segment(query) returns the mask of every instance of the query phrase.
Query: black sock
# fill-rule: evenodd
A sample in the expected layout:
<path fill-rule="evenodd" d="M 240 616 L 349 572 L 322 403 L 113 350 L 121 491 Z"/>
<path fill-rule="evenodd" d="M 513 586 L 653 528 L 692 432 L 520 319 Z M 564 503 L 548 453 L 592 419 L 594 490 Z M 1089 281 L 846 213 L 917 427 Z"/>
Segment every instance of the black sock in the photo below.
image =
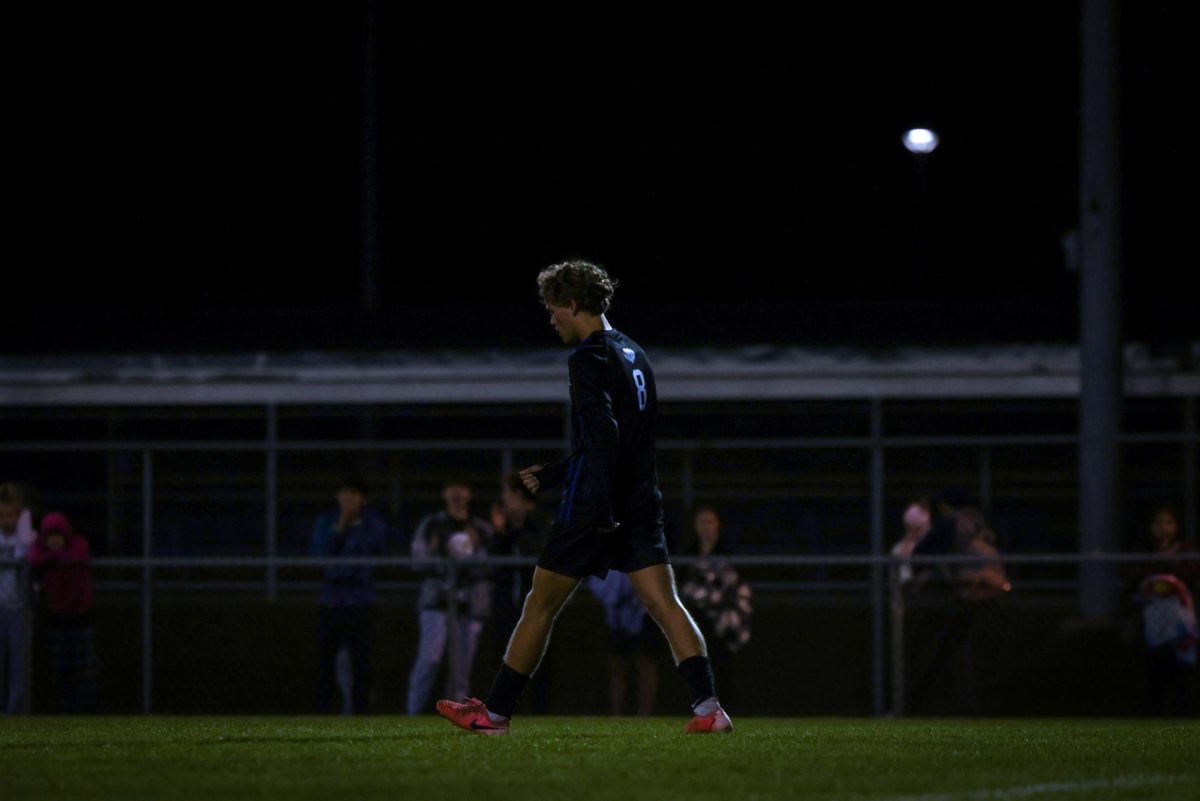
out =
<path fill-rule="evenodd" d="M 502 663 L 486 701 L 487 708 L 490 713 L 507 717 L 511 717 L 521 693 L 531 677 L 519 673 L 511 668 L 507 664 Z"/>
<path fill-rule="evenodd" d="M 692 697 L 691 705 L 693 709 L 702 702 L 716 695 L 714 678 L 709 657 L 702 655 L 697 655 L 684 660 L 678 665 L 678 669 L 684 680 Z"/>

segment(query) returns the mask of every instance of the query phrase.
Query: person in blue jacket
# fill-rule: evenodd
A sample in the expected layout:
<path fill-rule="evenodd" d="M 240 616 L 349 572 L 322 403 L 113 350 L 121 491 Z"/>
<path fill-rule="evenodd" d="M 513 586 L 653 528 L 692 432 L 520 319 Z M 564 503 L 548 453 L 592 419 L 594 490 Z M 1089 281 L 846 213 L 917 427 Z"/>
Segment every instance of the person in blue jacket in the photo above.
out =
<path fill-rule="evenodd" d="M 326 565 L 319 601 L 317 710 L 325 714 L 332 711 L 337 672 L 338 652 L 344 648 L 349 656 L 352 668 L 352 713 L 361 714 L 368 712 L 370 697 L 370 664 L 373 634 L 372 613 L 375 603 L 373 568 L 368 565 Z M 337 494 L 338 511 L 322 515 L 315 523 L 310 552 L 314 557 L 366 557 L 383 555 L 385 547 L 386 522 L 379 513 L 367 507 L 367 491 L 364 483 L 352 479 L 342 483 Z"/>

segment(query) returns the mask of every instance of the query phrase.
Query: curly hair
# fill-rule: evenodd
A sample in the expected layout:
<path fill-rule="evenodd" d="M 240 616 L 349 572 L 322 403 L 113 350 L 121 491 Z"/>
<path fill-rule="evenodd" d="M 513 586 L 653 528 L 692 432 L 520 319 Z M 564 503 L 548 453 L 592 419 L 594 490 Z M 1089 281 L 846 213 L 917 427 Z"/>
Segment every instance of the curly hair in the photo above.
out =
<path fill-rule="evenodd" d="M 579 309 L 598 315 L 606 313 L 610 305 L 618 282 L 610 277 L 602 267 L 584 260 L 570 260 L 547 267 L 537 277 L 540 298 L 543 303 L 550 303 L 556 306 L 567 306 L 574 302 L 578 303 Z"/>

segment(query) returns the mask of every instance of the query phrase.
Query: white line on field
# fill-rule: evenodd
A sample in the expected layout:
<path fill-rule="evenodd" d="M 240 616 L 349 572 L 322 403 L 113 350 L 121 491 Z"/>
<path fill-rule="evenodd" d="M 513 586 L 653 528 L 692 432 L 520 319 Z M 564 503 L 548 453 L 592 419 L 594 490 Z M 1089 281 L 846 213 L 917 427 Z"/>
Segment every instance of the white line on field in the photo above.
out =
<path fill-rule="evenodd" d="M 1123 777 L 1085 781 L 1043 783 L 994 789 L 954 793 L 943 793 L 886 798 L 881 801 L 1003 801 L 1053 793 L 1077 792 L 1167 784 L 1180 780 L 1186 777 L 1162 775 L 1151 775 L 1147 776 Z"/>

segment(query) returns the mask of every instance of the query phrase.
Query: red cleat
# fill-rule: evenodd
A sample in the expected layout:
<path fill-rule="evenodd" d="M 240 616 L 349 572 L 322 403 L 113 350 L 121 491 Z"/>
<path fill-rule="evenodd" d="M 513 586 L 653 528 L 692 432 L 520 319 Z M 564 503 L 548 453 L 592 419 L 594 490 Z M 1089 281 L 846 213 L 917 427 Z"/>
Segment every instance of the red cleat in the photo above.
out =
<path fill-rule="evenodd" d="M 437 712 L 454 725 L 472 732 L 485 735 L 504 735 L 510 733 L 510 726 L 509 721 L 495 723 L 490 718 L 485 704 L 477 698 L 468 697 L 464 703 L 460 703 L 447 700 L 439 700 L 436 704 Z"/>
<path fill-rule="evenodd" d="M 717 733 L 730 733 L 734 730 L 731 720 L 724 710 L 718 706 L 712 713 L 703 716 L 695 715 L 685 728 L 685 733 L 690 734 Z"/>

